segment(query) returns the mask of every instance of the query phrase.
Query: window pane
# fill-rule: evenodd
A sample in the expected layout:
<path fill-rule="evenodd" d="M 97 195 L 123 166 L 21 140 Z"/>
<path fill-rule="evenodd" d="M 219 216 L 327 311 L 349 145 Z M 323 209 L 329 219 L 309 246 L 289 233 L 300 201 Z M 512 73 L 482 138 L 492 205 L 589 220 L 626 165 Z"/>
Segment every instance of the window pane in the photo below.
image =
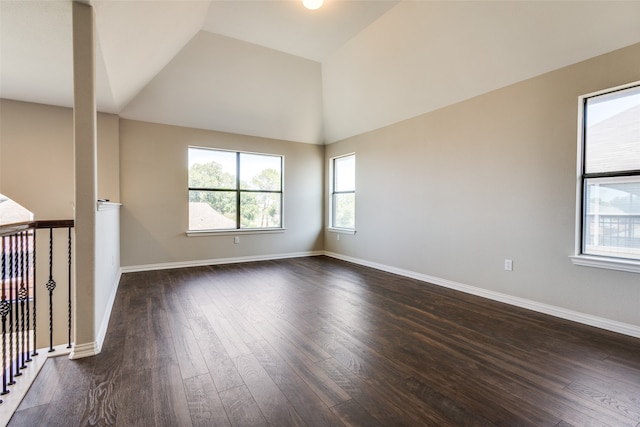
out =
<path fill-rule="evenodd" d="M 253 190 L 281 191 L 281 169 L 282 157 L 278 156 L 261 155 L 240 153 L 240 188 L 244 190 L 248 189 Z"/>
<path fill-rule="evenodd" d="M 586 210 L 583 229 L 584 253 L 589 254 L 621 257 L 635 259 L 640 259 L 640 177 L 632 177 L 630 178 L 600 178 L 586 180 L 585 190 L 586 194 Z"/>
<path fill-rule="evenodd" d="M 334 194 L 333 206 L 334 210 L 333 213 L 333 227 L 343 228 L 347 228 L 351 229 L 355 228 L 355 193 L 345 193 L 343 194 Z"/>
<path fill-rule="evenodd" d="M 355 155 L 351 155 L 334 159 L 334 192 L 351 191 L 355 191 Z"/>
<path fill-rule="evenodd" d="M 201 188 L 232 189 L 236 189 L 236 153 L 225 151 L 205 149 L 189 148 L 189 187 L 194 188 Z"/>
<path fill-rule="evenodd" d="M 277 228 L 281 227 L 281 194 L 277 193 L 270 193 L 250 192 L 252 193 L 241 192 L 240 208 L 241 210 L 241 228 Z"/>
<path fill-rule="evenodd" d="M 232 191 L 189 191 L 189 230 L 196 230 L 219 229 L 232 229 L 236 228 L 236 192 Z"/>
<path fill-rule="evenodd" d="M 640 169 L 640 86 L 589 98 L 586 103 L 585 168 L 585 173 L 596 173 L 635 170 Z"/>

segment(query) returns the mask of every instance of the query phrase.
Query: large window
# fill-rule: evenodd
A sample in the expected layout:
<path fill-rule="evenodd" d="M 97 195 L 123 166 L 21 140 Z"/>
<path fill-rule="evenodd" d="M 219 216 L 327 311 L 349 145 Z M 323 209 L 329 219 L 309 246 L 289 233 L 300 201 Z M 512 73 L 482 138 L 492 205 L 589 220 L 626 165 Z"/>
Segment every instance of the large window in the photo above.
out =
<path fill-rule="evenodd" d="M 588 96 L 582 97 L 581 180 L 581 254 L 617 259 L 640 260 L 640 83 L 634 85 Z"/>
<path fill-rule="evenodd" d="M 332 180 L 331 209 L 331 227 L 335 228 L 352 230 L 355 229 L 355 154 L 352 154 L 335 158 L 331 160 Z"/>
<path fill-rule="evenodd" d="M 228 151 L 189 147 L 189 230 L 195 231 L 208 230 L 257 229 L 282 228 L 283 187 L 282 183 L 283 169 L 283 156 Z"/>

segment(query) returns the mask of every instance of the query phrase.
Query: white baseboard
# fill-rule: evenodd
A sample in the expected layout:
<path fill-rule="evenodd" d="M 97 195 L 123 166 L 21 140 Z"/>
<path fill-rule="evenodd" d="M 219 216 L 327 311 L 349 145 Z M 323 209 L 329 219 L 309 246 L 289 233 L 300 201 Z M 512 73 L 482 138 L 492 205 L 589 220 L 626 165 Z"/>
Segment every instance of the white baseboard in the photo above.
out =
<path fill-rule="evenodd" d="M 325 251 L 325 255 L 334 258 L 411 278 L 485 298 L 560 318 L 630 336 L 640 338 L 640 326 L 633 325 L 574 311 L 551 305 L 484 289 L 436 277 L 377 263 L 347 256 L 341 254 Z"/>
<path fill-rule="evenodd" d="M 229 258 L 223 258 L 191 261 L 151 264 L 121 267 L 122 273 L 211 265 L 269 260 L 324 255 L 338 259 L 392 273 L 489 299 L 564 319 L 633 337 L 640 338 L 640 326 L 633 325 L 566 309 L 559 307 L 476 287 L 445 279 L 427 275 L 382 264 L 327 251 L 308 251 L 295 253 Z"/>
<path fill-rule="evenodd" d="M 87 357 L 94 356 L 99 353 L 96 342 L 91 342 L 89 343 L 77 344 L 73 346 L 73 348 L 69 357 L 71 359 L 78 359 Z"/>
<path fill-rule="evenodd" d="M 175 262 L 127 266 L 122 267 L 121 272 L 123 273 L 169 269 L 213 265 L 248 262 L 274 260 L 279 259 L 294 258 L 325 255 L 325 251 L 307 251 L 303 252 L 280 254 L 274 254 L 253 256 L 241 257 L 223 258 Z"/>

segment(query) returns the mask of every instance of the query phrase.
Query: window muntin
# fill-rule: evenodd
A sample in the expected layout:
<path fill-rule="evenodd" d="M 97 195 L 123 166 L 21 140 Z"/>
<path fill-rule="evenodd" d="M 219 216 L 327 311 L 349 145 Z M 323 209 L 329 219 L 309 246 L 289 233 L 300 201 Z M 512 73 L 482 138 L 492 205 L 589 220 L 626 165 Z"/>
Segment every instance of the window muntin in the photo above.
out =
<path fill-rule="evenodd" d="M 350 229 L 355 229 L 355 153 L 332 159 L 332 184 L 331 207 L 331 227 L 335 228 Z"/>
<path fill-rule="evenodd" d="M 189 147 L 189 230 L 193 231 L 214 230 L 282 228 L 282 211 L 283 195 L 282 186 L 283 157 L 277 155 L 237 152 L 223 150 Z"/>
<path fill-rule="evenodd" d="M 640 260 L 640 85 L 636 85 L 584 98 L 583 103 L 582 143 L 583 157 L 581 176 L 582 184 L 582 213 L 581 250 L 582 254 L 634 260 Z"/>

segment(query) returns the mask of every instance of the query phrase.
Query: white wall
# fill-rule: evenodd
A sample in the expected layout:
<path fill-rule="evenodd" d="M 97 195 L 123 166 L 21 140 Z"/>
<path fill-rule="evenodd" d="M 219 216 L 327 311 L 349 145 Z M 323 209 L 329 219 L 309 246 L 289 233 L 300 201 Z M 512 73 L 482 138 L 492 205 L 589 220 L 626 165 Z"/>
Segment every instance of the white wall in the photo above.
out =
<path fill-rule="evenodd" d="M 322 217 L 323 195 L 323 146 L 157 124 L 122 119 L 120 125 L 120 159 L 122 207 L 121 218 L 122 266 L 129 268 L 149 268 L 156 264 L 179 263 L 188 264 L 210 260 L 280 256 L 303 254 L 323 249 Z M 234 244 L 232 235 L 187 237 L 186 233 L 188 226 L 188 176 L 187 151 L 188 145 L 284 155 L 284 232 L 272 234 L 240 234 L 240 244 Z"/>
<path fill-rule="evenodd" d="M 635 326 L 640 334 L 640 282 L 637 274 L 574 266 L 568 257 L 574 253 L 576 192 L 577 113 L 579 95 L 640 80 L 640 43 L 630 47 L 542 75 L 415 118 L 329 145 L 326 150 L 325 166 L 331 157 L 352 152 L 357 155 L 356 235 L 341 235 L 339 242 L 334 233 L 325 233 L 325 250 L 342 256 L 416 273 L 493 292 Z M 505 258 L 513 259 L 514 271 L 504 271 Z"/>
<path fill-rule="evenodd" d="M 96 227 L 97 231 L 96 240 L 95 292 L 94 296 L 96 301 L 94 313 L 95 341 L 99 351 L 106 334 L 111 311 L 120 279 L 120 205 L 113 204 L 102 204 L 96 214 Z"/>

